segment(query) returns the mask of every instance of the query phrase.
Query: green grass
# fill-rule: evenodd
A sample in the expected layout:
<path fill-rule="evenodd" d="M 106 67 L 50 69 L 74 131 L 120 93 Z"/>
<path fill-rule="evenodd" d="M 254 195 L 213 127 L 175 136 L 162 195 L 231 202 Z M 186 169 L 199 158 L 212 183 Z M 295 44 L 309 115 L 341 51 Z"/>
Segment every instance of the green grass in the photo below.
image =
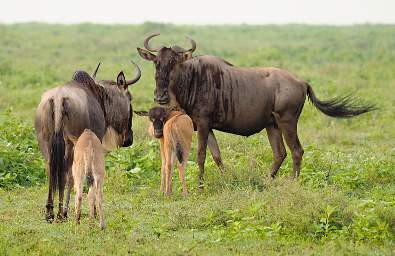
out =
<path fill-rule="evenodd" d="M 395 26 L 362 26 L 344 27 L 291 25 L 287 26 L 180 26 L 147 23 L 139 26 L 111 26 L 84 24 L 71 26 L 38 24 L 0 25 L 0 195 L 0 255 L 68 255 L 82 254 L 105 255 L 111 254 L 168 255 L 268 254 L 297 255 L 395 255 L 395 36 Z M 206 190 L 202 193 L 197 192 L 196 136 L 187 171 L 187 183 L 191 193 L 188 198 L 182 198 L 177 174 L 174 176 L 175 190 L 172 197 L 166 198 L 159 194 L 159 148 L 157 142 L 146 135 L 147 119 L 135 116 L 133 120 L 134 142 L 133 147 L 120 149 L 106 157 L 105 203 L 106 231 L 100 231 L 97 222 L 92 223 L 88 220 L 86 198 L 84 198 L 82 224 L 75 227 L 72 207 L 69 220 L 64 223 L 47 224 L 44 219 L 44 208 L 47 191 L 43 162 L 37 148 L 32 125 L 35 109 L 43 92 L 70 79 L 76 69 L 93 70 L 99 61 L 103 62 L 98 77 L 113 80 L 122 68 L 130 79 L 134 72 L 129 60 L 137 61 L 143 72 L 141 81 L 131 87 L 134 108 L 138 110 L 147 109 L 153 105 L 154 71 L 152 64 L 144 61 L 137 54 L 136 47 L 141 46 L 145 36 L 158 30 L 162 35 L 152 43 L 178 44 L 188 47 L 185 35 L 191 35 L 197 42 L 197 54 L 213 54 L 224 58 L 236 65 L 245 66 L 276 66 L 288 69 L 311 84 L 320 100 L 351 92 L 356 96 L 378 105 L 379 110 L 350 120 L 337 120 L 324 116 L 306 102 L 299 124 L 300 138 L 305 150 L 300 180 L 296 181 L 290 179 L 292 163 L 288 156 L 275 180 L 267 179 L 273 157 L 265 131 L 248 138 L 216 132 L 227 171 L 222 177 L 209 154 L 206 163 Z"/>

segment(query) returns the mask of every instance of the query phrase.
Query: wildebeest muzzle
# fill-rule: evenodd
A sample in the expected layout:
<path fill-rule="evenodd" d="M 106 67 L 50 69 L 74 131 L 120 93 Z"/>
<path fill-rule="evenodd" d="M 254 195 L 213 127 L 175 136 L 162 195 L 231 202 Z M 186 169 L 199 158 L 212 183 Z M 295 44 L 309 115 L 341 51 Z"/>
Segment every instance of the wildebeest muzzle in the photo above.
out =
<path fill-rule="evenodd" d="M 157 91 L 155 92 L 155 96 L 154 101 L 162 105 L 162 104 L 166 104 L 169 103 L 170 99 L 169 94 L 167 89 L 162 91 Z"/>

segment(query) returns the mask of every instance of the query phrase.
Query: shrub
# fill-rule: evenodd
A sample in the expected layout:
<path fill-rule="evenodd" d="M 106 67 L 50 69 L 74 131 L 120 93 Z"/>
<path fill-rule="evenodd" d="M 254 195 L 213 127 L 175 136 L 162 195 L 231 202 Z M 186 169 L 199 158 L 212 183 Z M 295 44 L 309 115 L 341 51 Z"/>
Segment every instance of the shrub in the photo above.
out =
<path fill-rule="evenodd" d="M 19 186 L 29 186 L 38 184 L 45 181 L 44 163 L 38 148 L 37 140 L 36 140 L 33 127 L 29 124 L 13 116 L 11 110 L 6 110 L 2 115 L 1 120 L 3 120 L 0 124 L 0 187 L 8 189 Z"/>

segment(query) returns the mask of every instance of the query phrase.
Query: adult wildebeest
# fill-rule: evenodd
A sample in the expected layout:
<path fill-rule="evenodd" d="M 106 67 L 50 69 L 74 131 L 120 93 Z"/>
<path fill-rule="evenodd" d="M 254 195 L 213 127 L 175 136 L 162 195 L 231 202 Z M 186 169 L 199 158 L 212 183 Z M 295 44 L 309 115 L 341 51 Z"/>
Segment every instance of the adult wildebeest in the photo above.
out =
<path fill-rule="evenodd" d="M 163 47 L 156 49 L 149 47 L 149 39 L 160 34 L 153 34 L 145 39 L 144 43 L 145 49 L 137 48 L 141 57 L 154 62 L 156 70 L 155 78 L 156 82 L 155 101 L 161 104 L 173 104 L 177 101 L 192 119 L 198 131 L 198 146 L 199 188 L 202 185 L 207 144 L 217 150 L 220 162 L 219 150 L 212 129 L 240 135 L 249 136 L 266 128 L 269 140 L 274 156 L 273 164 L 271 170 L 271 176 L 274 177 L 286 156 L 286 152 L 283 140 L 283 135 L 292 153 L 294 177 L 299 175 L 302 156 L 304 152 L 297 135 L 297 123 L 307 95 L 315 107 L 328 116 L 346 118 L 362 114 L 374 109 L 373 105 L 359 106 L 348 96 L 335 98 L 327 101 L 320 101 L 314 94 L 312 87 L 289 72 L 285 70 L 273 67 L 265 68 L 254 67 L 250 68 L 236 67 L 221 58 L 213 56 L 201 56 L 189 58 L 196 48 L 196 42 L 190 39 L 192 46 L 189 50 L 180 51 L 179 47 Z M 153 52 L 159 53 L 155 56 Z"/>
<path fill-rule="evenodd" d="M 48 197 L 46 206 L 47 210 L 46 217 L 47 221 L 52 222 L 54 218 L 53 207 L 53 194 L 58 188 L 59 192 L 59 205 L 58 218 L 67 217 L 68 208 L 73 182 L 71 175 L 71 169 L 73 158 L 73 142 L 68 138 L 73 137 L 78 138 L 85 128 L 92 130 L 103 143 L 106 150 L 119 146 L 130 146 L 133 140 L 131 95 L 128 90 L 128 86 L 138 81 L 141 75 L 139 67 L 133 63 L 136 67 L 136 77 L 128 82 L 121 71 L 117 77 L 117 81 L 107 80 L 94 81 L 100 62 L 92 77 L 84 71 L 78 71 L 74 73 L 73 79 L 65 84 L 49 90 L 44 93 L 36 111 L 35 122 L 35 129 L 40 149 L 46 162 L 46 169 L 48 176 L 49 184 Z M 68 181 L 66 203 L 63 210 L 64 189 L 66 181 Z"/>

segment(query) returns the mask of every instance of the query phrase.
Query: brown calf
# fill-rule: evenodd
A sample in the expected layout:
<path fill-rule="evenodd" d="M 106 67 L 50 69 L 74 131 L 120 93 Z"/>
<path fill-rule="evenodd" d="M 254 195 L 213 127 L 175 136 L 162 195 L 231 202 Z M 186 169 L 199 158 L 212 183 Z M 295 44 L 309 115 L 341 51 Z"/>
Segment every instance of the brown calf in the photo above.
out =
<path fill-rule="evenodd" d="M 80 224 L 81 206 L 83 191 L 83 183 L 86 176 L 89 189 L 88 195 L 89 209 L 89 215 L 91 219 L 94 219 L 96 212 L 96 207 L 98 210 L 101 230 L 105 228 L 103 209 L 103 186 L 105 173 L 104 150 L 97 136 L 89 129 L 85 129 L 76 142 L 75 139 L 70 138 L 75 144 L 74 153 L 74 158 L 72 168 L 72 174 L 74 181 L 74 187 L 76 191 L 75 201 L 76 223 Z"/>
<path fill-rule="evenodd" d="M 142 116 L 148 116 L 152 124 L 148 130 L 150 135 L 160 140 L 161 162 L 161 180 L 160 191 L 169 196 L 172 192 L 172 172 L 176 157 L 179 163 L 178 166 L 179 174 L 183 190 L 183 196 L 187 196 L 188 192 L 185 180 L 185 171 L 191 146 L 193 129 L 193 124 L 191 118 L 182 111 L 175 110 L 171 110 L 161 107 L 153 107 L 149 112 L 141 111 L 135 113 Z"/>

